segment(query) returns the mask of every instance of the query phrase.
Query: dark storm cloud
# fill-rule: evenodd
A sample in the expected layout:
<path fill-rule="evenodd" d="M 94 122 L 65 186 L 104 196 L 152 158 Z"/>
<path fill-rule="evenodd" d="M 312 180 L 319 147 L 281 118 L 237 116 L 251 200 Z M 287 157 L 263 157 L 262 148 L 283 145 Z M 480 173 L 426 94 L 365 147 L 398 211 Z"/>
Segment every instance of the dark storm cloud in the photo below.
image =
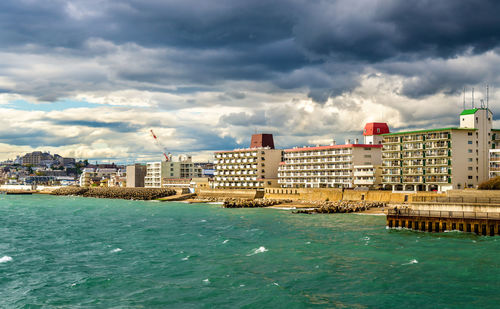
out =
<path fill-rule="evenodd" d="M 153 108 L 170 110 L 211 105 L 247 107 L 250 111 L 222 116 L 217 124 L 241 130 L 250 125 L 293 128 L 295 136 L 307 135 L 310 130 L 321 133 L 331 130 L 327 120 L 309 124 L 278 107 L 271 110 L 260 110 L 267 102 L 250 102 L 253 95 L 258 100 L 257 92 L 278 93 L 298 92 L 306 94 L 316 102 L 323 103 L 330 99 L 338 109 L 355 112 L 361 101 L 345 99 L 343 95 L 348 95 L 365 81 L 366 74 L 380 73 L 395 81 L 394 92 L 407 97 L 420 99 L 437 94 L 458 95 L 464 86 L 500 82 L 499 75 L 500 1 L 444 0 L 440 1 L 352 0 L 329 1 L 325 0 L 222 0 L 218 1 L 180 0 L 3 0 L 0 6 L 0 92 L 32 96 L 41 101 L 51 101 L 87 93 L 105 94 L 122 90 L 133 90 L 170 93 L 180 99 L 172 100 L 167 96 L 152 101 Z M 219 133 L 212 128 L 191 129 L 187 126 L 176 128 L 185 138 L 197 136 L 196 149 L 227 149 L 240 146 L 233 137 L 208 138 Z M 57 120 L 56 125 L 111 129 L 117 132 L 131 132 L 138 128 L 125 123 L 115 122 Z M 402 118 L 417 122 L 421 116 L 412 116 L 413 110 L 400 107 Z M 191 94 L 216 92 L 217 103 L 201 95 L 193 99 Z M 53 146 L 55 136 L 40 136 L 40 140 Z M 479 62 L 465 63 L 476 56 L 483 58 Z M 271 124 L 269 119 L 279 119 L 278 124 Z M 375 103 L 387 104 L 373 97 Z"/>
<path fill-rule="evenodd" d="M 117 47 L 103 45 L 90 51 L 84 46 L 89 40 L 97 38 L 119 45 L 129 43 L 148 48 L 174 48 L 177 53 L 157 57 L 154 62 L 139 69 L 131 69 L 122 63 L 111 69 L 114 73 L 106 77 L 108 81 L 98 84 L 89 84 L 85 81 L 84 90 L 93 87 L 114 88 L 125 87 L 117 81 L 124 80 L 163 84 L 190 83 L 213 86 L 222 81 L 236 80 L 266 81 L 285 89 L 308 89 L 309 96 L 320 102 L 350 90 L 359 85 L 359 76 L 367 66 L 392 59 L 411 61 L 431 57 L 449 58 L 457 56 L 467 50 L 478 53 L 495 48 L 499 44 L 500 25 L 497 14 L 500 10 L 500 2 L 455 0 L 441 1 L 308 1 L 302 0 L 256 1 L 237 1 L 231 0 L 208 2 L 195 0 L 177 1 L 143 0 L 105 1 L 94 0 L 82 1 L 54 0 L 50 1 L 1 1 L 0 6 L 0 41 L 4 49 L 31 44 L 55 48 L 63 48 L 80 57 L 94 57 L 96 53 L 113 54 Z M 416 97 L 454 89 L 436 84 L 431 73 L 421 72 L 416 76 L 426 80 L 419 85 L 407 85 L 403 94 Z M 57 83 L 39 84 L 37 89 L 24 89 L 25 93 L 49 100 L 68 94 L 68 88 L 77 88 L 77 84 L 66 87 Z M 302 72 L 312 68 L 325 77 L 322 81 Z M 160 69 L 176 64 L 174 72 Z M 351 68 L 348 72 L 341 69 L 347 65 Z"/>

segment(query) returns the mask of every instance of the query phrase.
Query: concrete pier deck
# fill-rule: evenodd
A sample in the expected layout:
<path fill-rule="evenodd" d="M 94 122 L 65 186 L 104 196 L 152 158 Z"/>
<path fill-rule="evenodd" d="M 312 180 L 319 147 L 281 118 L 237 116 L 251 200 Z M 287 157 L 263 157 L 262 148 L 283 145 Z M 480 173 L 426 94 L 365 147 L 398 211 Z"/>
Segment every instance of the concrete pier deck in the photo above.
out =
<path fill-rule="evenodd" d="M 454 211 L 432 210 L 399 209 L 389 209 L 387 215 L 387 226 L 390 228 L 406 228 L 416 230 L 432 232 L 439 232 L 456 230 L 488 236 L 500 235 L 500 212 L 494 212 Z"/>

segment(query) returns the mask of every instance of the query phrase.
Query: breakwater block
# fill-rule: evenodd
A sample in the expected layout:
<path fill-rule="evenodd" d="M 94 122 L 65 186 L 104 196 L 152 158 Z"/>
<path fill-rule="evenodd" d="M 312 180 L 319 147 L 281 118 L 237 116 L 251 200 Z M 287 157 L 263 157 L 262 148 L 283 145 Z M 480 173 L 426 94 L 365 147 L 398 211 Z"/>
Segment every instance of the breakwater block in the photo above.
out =
<path fill-rule="evenodd" d="M 68 195 L 88 197 L 103 198 L 122 199 L 145 200 L 151 200 L 169 196 L 175 195 L 175 190 L 163 188 L 137 188 L 115 187 L 98 187 L 94 188 L 78 187 L 65 187 L 52 191 L 51 195 Z"/>

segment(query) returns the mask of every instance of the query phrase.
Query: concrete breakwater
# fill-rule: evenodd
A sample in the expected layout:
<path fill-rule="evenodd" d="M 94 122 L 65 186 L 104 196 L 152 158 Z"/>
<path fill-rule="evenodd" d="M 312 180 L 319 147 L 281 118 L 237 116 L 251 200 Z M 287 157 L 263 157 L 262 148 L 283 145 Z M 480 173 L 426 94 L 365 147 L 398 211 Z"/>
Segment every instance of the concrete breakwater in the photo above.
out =
<path fill-rule="evenodd" d="M 251 208 L 268 207 L 278 205 L 283 203 L 290 202 L 290 201 L 285 200 L 281 200 L 259 199 L 251 200 L 235 199 L 229 199 L 224 201 L 223 207 L 226 208 Z"/>
<path fill-rule="evenodd" d="M 87 197 L 103 198 L 122 199 L 145 200 L 150 200 L 157 199 L 162 197 L 171 196 L 176 194 L 175 190 L 160 188 L 134 188 L 112 187 L 98 187 L 94 188 L 76 187 L 65 187 L 52 191 L 51 195 L 71 195 Z"/>
<path fill-rule="evenodd" d="M 382 202 L 377 202 L 355 201 L 338 201 L 334 202 L 320 202 L 317 208 L 311 209 L 299 210 L 294 213 L 308 213 L 306 214 L 315 213 L 345 213 L 360 212 L 368 210 L 372 208 L 377 208 L 386 207 L 388 203 Z"/>

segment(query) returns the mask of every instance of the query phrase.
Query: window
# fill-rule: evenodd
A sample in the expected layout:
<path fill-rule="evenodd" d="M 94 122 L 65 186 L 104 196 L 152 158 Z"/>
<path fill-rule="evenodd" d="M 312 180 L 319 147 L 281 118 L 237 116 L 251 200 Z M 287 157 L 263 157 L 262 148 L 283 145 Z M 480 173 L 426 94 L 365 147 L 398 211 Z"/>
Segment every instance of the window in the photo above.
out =
<path fill-rule="evenodd" d="M 469 174 L 468 179 L 473 179 L 473 176 L 470 176 Z"/>
<path fill-rule="evenodd" d="M 468 162 L 472 162 L 473 161 L 472 158 L 468 158 Z"/>
<path fill-rule="evenodd" d="M 364 150 L 368 150 L 367 151 L 371 150 L 371 148 L 364 148 Z"/>
<path fill-rule="evenodd" d="M 368 155 L 364 155 L 364 158 L 371 158 L 371 156 L 369 153 Z"/>
<path fill-rule="evenodd" d="M 377 128 L 377 133 L 380 133 L 380 128 Z"/>
<path fill-rule="evenodd" d="M 474 143 L 470 140 L 469 139 L 468 144 L 472 144 Z"/>
<path fill-rule="evenodd" d="M 468 170 L 471 171 L 474 169 L 472 167 L 468 167 Z"/>
<path fill-rule="evenodd" d="M 468 149 L 468 153 L 472 153 L 472 149 Z"/>
<path fill-rule="evenodd" d="M 472 136 L 472 132 L 468 132 L 468 136 Z"/>

